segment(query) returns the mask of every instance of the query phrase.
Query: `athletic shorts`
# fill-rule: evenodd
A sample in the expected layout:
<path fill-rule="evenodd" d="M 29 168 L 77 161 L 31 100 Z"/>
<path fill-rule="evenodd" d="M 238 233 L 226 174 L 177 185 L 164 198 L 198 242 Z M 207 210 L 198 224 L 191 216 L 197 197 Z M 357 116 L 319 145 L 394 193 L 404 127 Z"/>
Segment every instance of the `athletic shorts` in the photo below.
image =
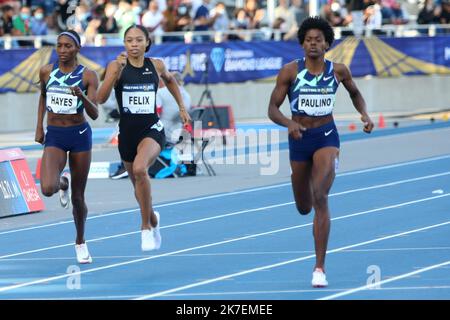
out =
<path fill-rule="evenodd" d="M 165 132 L 161 122 L 159 120 L 158 123 L 154 125 L 148 125 L 141 129 L 135 127 L 130 124 L 120 126 L 120 132 L 118 138 L 119 142 L 118 146 L 121 159 L 127 162 L 133 162 L 137 154 L 137 148 L 140 142 L 145 138 L 151 138 L 157 142 L 163 151 L 165 144 Z"/>
<path fill-rule="evenodd" d="M 316 151 L 322 148 L 327 147 L 333 147 L 340 148 L 340 141 L 337 129 L 333 120 L 331 122 L 316 128 L 307 129 L 306 131 L 302 133 L 302 138 L 298 140 L 293 139 L 289 134 L 289 153 L 291 161 L 312 161 L 313 156 Z"/>
<path fill-rule="evenodd" d="M 92 131 L 90 126 L 88 122 L 79 125 L 67 127 L 51 126 L 47 126 L 47 131 L 45 137 L 44 143 L 45 147 L 55 147 L 60 149 L 66 152 L 72 152 L 74 153 L 79 152 L 90 151 L 92 148 Z"/>

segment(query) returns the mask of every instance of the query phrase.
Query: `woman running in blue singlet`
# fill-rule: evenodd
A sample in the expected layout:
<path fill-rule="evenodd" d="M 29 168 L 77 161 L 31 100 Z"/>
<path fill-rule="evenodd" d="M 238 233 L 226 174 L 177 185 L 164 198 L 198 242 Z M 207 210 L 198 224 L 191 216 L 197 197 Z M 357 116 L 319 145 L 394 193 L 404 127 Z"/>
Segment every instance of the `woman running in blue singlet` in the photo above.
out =
<path fill-rule="evenodd" d="M 176 81 L 166 68 L 163 62 L 157 59 L 145 57 L 145 53 L 149 50 L 151 43 L 147 29 L 138 25 L 129 27 L 125 32 L 124 39 L 126 52 L 121 53 L 117 58 L 108 65 L 104 81 L 98 91 L 98 101 L 102 103 L 106 101 L 114 88 L 120 112 L 119 132 L 119 153 L 132 182 L 135 191 L 135 195 L 140 207 L 142 220 L 141 225 L 141 250 L 146 251 L 157 249 L 161 246 L 160 223 L 159 213 L 153 210 L 152 204 L 150 179 L 148 174 L 148 170 L 164 147 L 165 141 L 165 135 L 163 126 L 156 112 L 156 92 L 161 78 L 177 102 L 183 124 L 189 123 L 190 118 L 184 106 L 180 91 Z"/>
<path fill-rule="evenodd" d="M 312 281 L 313 287 L 324 287 L 328 285 L 325 274 L 324 266 L 330 228 L 330 217 L 328 205 L 328 195 L 334 180 L 340 145 L 339 137 L 332 114 L 338 85 L 342 83 L 348 92 L 355 108 L 361 115 L 361 120 L 364 124 L 364 132 L 370 133 L 374 125 L 367 112 L 365 101 L 353 80 L 349 69 L 343 64 L 331 62 L 325 59 L 325 53 L 331 46 L 334 40 L 334 32 L 329 23 L 318 17 L 309 17 L 303 22 L 298 31 L 298 39 L 305 52 L 305 58 L 293 61 L 283 66 L 278 75 L 276 85 L 271 96 L 268 112 L 269 117 L 273 122 L 288 128 L 290 161 L 292 172 L 291 176 L 293 191 L 297 208 L 300 214 L 306 215 L 314 208 L 315 212 L 313 230 L 315 244 L 316 260 Z M 287 94 L 289 99 L 292 115 L 291 120 L 283 115 L 279 109 Z"/>
<path fill-rule="evenodd" d="M 43 195 L 49 197 L 59 192 L 61 205 L 66 209 L 72 201 L 74 221 L 77 233 L 75 244 L 77 259 L 79 263 L 91 263 L 92 259 L 84 239 L 85 225 L 88 211 L 84 196 L 91 160 L 92 136 L 91 129 L 84 115 L 84 110 L 94 121 L 98 116 L 98 109 L 96 103 L 96 95 L 98 84 L 97 74 L 78 63 L 77 56 L 80 50 L 80 36 L 74 31 L 70 30 L 61 33 L 57 38 L 56 51 L 59 60 L 55 63 L 43 66 L 39 73 L 41 89 L 39 101 L 37 126 L 35 136 L 35 141 L 45 145 L 41 165 L 41 177 L 40 182 Z M 70 173 L 61 174 L 69 158 Z M 44 118 L 47 111 L 47 131 L 44 135 Z"/>

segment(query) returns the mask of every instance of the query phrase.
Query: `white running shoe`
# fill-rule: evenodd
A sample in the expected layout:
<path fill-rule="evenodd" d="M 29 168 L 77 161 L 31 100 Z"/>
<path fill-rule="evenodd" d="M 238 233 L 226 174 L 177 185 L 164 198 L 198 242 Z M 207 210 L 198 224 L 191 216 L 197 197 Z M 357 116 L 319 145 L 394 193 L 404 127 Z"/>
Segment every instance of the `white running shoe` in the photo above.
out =
<path fill-rule="evenodd" d="M 59 192 L 60 202 L 62 207 L 66 209 L 68 209 L 70 204 L 71 193 L 70 190 L 71 180 L 71 176 L 69 172 L 65 172 L 61 175 L 61 179 L 66 179 L 68 184 L 68 188 L 65 190 L 60 189 Z"/>
<path fill-rule="evenodd" d="M 86 243 L 82 243 L 84 244 L 77 245 L 76 243 L 75 248 L 75 249 L 77 257 L 78 263 L 83 264 L 93 263 L 92 262 L 92 258 L 88 250 Z"/>
<path fill-rule="evenodd" d="M 149 230 L 147 229 L 141 231 L 141 245 L 142 251 L 150 251 L 156 249 L 154 235 L 154 229 Z"/>
<path fill-rule="evenodd" d="M 320 288 L 327 287 L 328 285 L 328 283 L 326 279 L 326 276 L 322 269 L 318 268 L 316 268 L 313 273 L 312 284 L 313 287 L 316 288 Z"/>
<path fill-rule="evenodd" d="M 157 224 L 155 228 L 153 228 L 153 232 L 155 245 L 155 249 L 160 249 L 162 240 L 160 232 L 160 223 L 161 221 L 159 212 L 155 211 L 154 212 L 157 218 Z"/>

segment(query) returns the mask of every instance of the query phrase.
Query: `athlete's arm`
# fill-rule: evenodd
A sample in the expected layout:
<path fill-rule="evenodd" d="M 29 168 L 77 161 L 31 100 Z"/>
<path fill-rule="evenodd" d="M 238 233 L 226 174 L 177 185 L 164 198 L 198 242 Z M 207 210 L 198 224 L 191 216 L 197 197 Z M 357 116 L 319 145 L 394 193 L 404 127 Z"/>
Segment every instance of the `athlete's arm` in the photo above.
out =
<path fill-rule="evenodd" d="M 101 104 L 105 103 L 110 95 L 112 90 L 116 83 L 116 82 L 120 77 L 122 71 L 126 64 L 127 58 L 126 53 L 122 52 L 117 58 L 117 59 L 109 63 L 105 72 L 105 76 L 104 80 L 99 89 L 97 93 L 97 102 Z"/>
<path fill-rule="evenodd" d="M 295 139 L 301 138 L 301 131 L 306 130 L 301 125 L 291 119 L 287 118 L 279 109 L 281 105 L 284 101 L 287 94 L 290 86 L 293 79 L 293 74 L 295 74 L 297 69 L 297 65 L 294 61 L 290 63 L 285 65 L 280 71 L 277 77 L 276 85 L 272 92 L 269 104 L 268 111 L 268 117 L 275 123 L 282 126 L 287 127 L 290 135 Z"/>
<path fill-rule="evenodd" d="M 50 71 L 51 65 L 46 65 L 41 68 L 39 73 L 40 85 L 40 92 L 38 108 L 37 123 L 35 134 L 35 141 L 43 145 L 45 136 L 44 131 L 44 121 L 46 110 L 46 105 L 45 107 L 46 99 L 46 82 Z"/>
<path fill-rule="evenodd" d="M 364 132 L 369 133 L 373 130 L 374 124 L 371 119 L 367 112 L 366 103 L 355 83 L 352 78 L 351 72 L 346 65 L 338 63 L 334 63 L 334 69 L 339 81 L 343 83 L 344 86 L 348 92 L 353 104 L 355 108 L 361 115 L 361 120 L 364 124 Z"/>
<path fill-rule="evenodd" d="M 87 95 L 84 94 L 79 87 L 72 87 L 73 94 L 79 97 L 82 101 L 84 106 L 87 113 L 91 119 L 96 120 L 99 114 L 97 105 L 96 98 L 98 86 L 98 77 L 96 72 L 91 70 L 86 70 L 82 76 L 85 77 L 87 84 Z"/>
<path fill-rule="evenodd" d="M 176 81 L 172 74 L 167 70 L 164 64 L 161 60 L 156 59 L 152 59 L 152 63 L 153 62 L 159 75 L 163 80 L 169 91 L 175 99 L 179 108 L 180 116 L 182 121 L 184 125 L 188 124 L 191 120 L 189 115 L 184 105 L 180 90 Z"/>

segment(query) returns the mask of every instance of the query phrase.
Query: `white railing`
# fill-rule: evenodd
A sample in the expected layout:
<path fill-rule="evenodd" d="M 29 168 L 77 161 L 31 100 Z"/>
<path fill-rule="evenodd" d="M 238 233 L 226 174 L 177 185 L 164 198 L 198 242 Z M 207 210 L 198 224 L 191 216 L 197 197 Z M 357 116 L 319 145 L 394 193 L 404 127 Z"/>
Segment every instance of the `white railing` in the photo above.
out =
<path fill-rule="evenodd" d="M 159 35 L 152 35 L 154 43 L 159 44 L 165 41 L 177 41 L 186 43 L 211 41 L 216 43 L 229 41 L 230 36 L 234 36 L 244 41 L 261 40 L 271 40 L 282 41 L 282 31 L 269 28 L 262 28 L 257 30 L 230 30 L 218 32 L 216 31 L 201 31 L 169 32 Z M 427 25 L 407 24 L 405 25 L 384 25 L 379 29 L 373 29 L 366 27 L 363 32 L 364 36 L 368 37 L 374 34 L 390 37 L 396 37 L 433 36 L 444 34 L 450 36 L 450 24 L 444 25 Z M 29 42 L 28 47 L 39 48 L 46 44 L 53 45 L 56 43 L 56 35 L 48 35 L 44 36 L 6 36 L 0 37 L 0 48 L 6 49 L 16 48 L 25 46 L 18 46 L 19 42 Z M 97 34 L 93 40 L 87 41 L 86 37 L 82 35 L 82 42 L 84 45 L 97 46 L 105 46 L 122 45 L 123 41 L 118 34 Z M 353 33 L 353 29 L 348 27 L 335 27 L 335 38 L 339 39 Z"/>

